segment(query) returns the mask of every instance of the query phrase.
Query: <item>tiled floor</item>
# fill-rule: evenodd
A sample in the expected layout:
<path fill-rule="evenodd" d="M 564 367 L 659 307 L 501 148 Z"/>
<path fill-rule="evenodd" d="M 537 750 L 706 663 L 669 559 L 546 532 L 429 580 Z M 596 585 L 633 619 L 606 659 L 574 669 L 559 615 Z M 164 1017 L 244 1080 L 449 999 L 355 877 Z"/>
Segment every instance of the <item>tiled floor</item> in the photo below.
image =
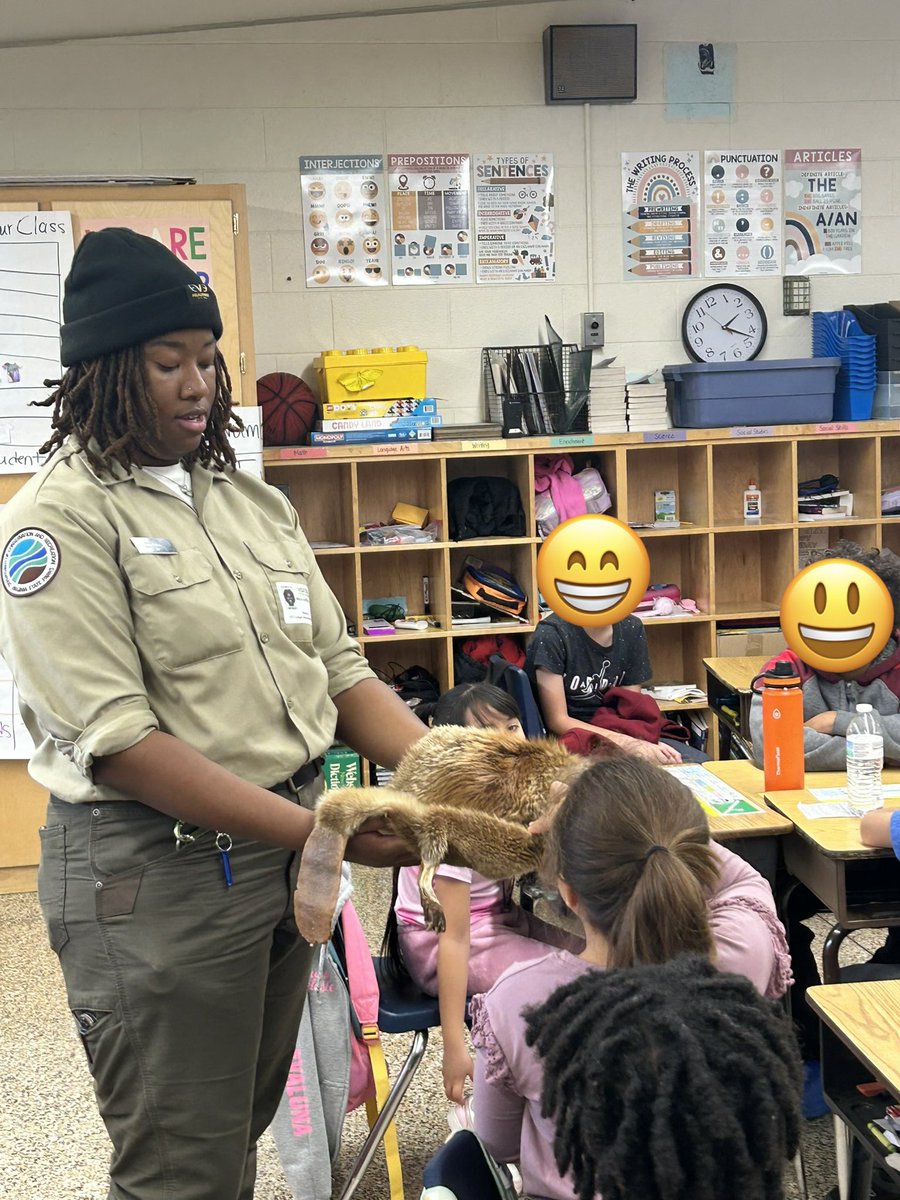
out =
<path fill-rule="evenodd" d="M 65 995 L 56 960 L 46 945 L 35 895 L 0 896 L 0 1193 L 1 1200 L 105 1200 L 108 1142 L 93 1102 L 90 1081 L 66 1006 Z M 398 1127 L 408 1200 L 419 1197 L 422 1165 L 448 1133 L 440 1069 L 440 1032 L 433 1034 L 422 1067 L 401 1108 Z M 806 1123 L 804 1149 L 810 1200 L 821 1200 L 835 1182 L 831 1118 Z M 356 868 L 357 907 L 374 941 L 379 940 L 388 897 L 389 874 Z M 304 1200 L 302 1190 L 290 1190 L 268 1135 L 261 1145 L 257 1200 Z M 348 1117 L 335 1177 L 338 1184 L 365 1135 L 365 1116 L 360 1110 Z M 376 1157 L 356 1195 L 361 1200 L 382 1200 L 388 1194 L 384 1169 Z M 864 960 L 884 938 L 876 931 L 849 938 L 841 955 L 844 963 Z M 394 1071 L 406 1054 L 406 1038 L 387 1038 L 388 1057 Z M 799 1195 L 789 1171 L 786 1196 L 791 1200 Z M 818 933 L 826 929 L 824 918 L 814 918 Z"/>

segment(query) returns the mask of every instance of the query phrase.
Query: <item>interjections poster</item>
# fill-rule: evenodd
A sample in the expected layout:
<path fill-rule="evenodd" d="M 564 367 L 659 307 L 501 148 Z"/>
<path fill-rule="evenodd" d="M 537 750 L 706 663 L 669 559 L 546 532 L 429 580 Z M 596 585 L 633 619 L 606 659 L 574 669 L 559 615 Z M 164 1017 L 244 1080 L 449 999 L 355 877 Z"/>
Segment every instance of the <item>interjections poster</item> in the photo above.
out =
<path fill-rule="evenodd" d="M 386 235 L 384 163 L 382 154 L 358 155 L 301 156 L 300 166 L 307 287 L 314 289 L 322 287 L 386 286 Z"/>
<path fill-rule="evenodd" d="M 861 150 L 857 148 L 827 148 L 823 149 L 789 149 L 784 152 L 784 270 L 786 275 L 823 274 L 857 274 L 861 272 L 862 217 L 861 206 Z"/>
<path fill-rule="evenodd" d="M 699 207 L 699 156 L 697 151 L 622 153 L 623 225 L 624 277 L 629 280 L 691 277 L 698 273 Z"/>

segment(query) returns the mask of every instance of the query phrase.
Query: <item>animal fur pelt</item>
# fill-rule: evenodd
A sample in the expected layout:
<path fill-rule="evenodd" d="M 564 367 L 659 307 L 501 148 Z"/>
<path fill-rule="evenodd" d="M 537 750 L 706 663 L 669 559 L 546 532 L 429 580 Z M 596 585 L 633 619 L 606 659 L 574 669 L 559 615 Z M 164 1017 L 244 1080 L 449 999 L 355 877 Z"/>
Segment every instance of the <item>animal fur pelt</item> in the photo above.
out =
<path fill-rule="evenodd" d="M 547 810 L 551 782 L 567 782 L 591 764 L 589 760 L 571 755 L 553 739 L 522 740 L 498 730 L 444 726 L 433 729 L 410 747 L 395 771 L 390 787 L 345 789 L 326 793 L 317 807 L 315 826 L 303 851 L 295 900 L 295 914 L 300 933 L 312 944 L 329 940 L 346 842 L 369 817 L 381 818 L 386 829 L 418 849 L 422 866 L 419 885 L 427 927 L 442 932 L 445 919 L 433 887 L 434 870 L 441 863 L 468 867 L 491 879 L 508 879 L 539 867 L 544 839 L 528 834 L 527 825 Z"/>

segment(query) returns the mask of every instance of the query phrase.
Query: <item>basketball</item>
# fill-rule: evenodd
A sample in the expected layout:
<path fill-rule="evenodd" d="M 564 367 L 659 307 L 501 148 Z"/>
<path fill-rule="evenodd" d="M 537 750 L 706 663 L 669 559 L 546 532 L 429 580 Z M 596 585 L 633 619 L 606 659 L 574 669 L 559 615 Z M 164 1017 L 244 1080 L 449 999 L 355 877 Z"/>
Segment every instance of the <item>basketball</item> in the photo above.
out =
<path fill-rule="evenodd" d="M 261 377 L 257 382 L 257 402 L 261 406 L 264 444 L 274 446 L 295 445 L 305 443 L 319 411 L 317 402 L 310 388 L 298 377 L 289 373 L 276 372 Z"/>

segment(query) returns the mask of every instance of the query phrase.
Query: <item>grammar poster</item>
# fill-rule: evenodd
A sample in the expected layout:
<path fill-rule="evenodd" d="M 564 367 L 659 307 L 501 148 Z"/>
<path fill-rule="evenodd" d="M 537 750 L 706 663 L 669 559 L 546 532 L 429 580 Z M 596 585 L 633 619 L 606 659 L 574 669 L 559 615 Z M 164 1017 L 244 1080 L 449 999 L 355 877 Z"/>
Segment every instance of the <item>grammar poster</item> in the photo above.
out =
<path fill-rule="evenodd" d="M 478 283 L 539 282 L 555 279 L 553 156 L 549 153 L 476 155 L 474 169 L 475 191 L 475 213 L 476 277 Z"/>
<path fill-rule="evenodd" d="M 823 149 L 790 149 L 784 152 L 784 271 L 786 275 L 825 274 L 861 274 L 861 245 L 862 233 L 861 150 L 857 148 L 827 148 Z"/>
<path fill-rule="evenodd" d="M 687 152 L 622 153 L 623 237 L 624 276 L 628 280 L 637 280 L 690 277 L 698 274 L 699 208 L 699 153 Z"/>
<path fill-rule="evenodd" d="M 382 154 L 360 156 L 301 156 L 300 167 L 307 288 L 325 287 L 386 286 L 386 236 L 384 162 Z"/>
<path fill-rule="evenodd" d="M 781 274 L 782 219 L 780 155 L 778 151 L 706 151 L 704 165 L 704 270 L 708 277 L 747 277 Z"/>
<path fill-rule="evenodd" d="M 60 343 L 63 283 L 70 269 L 73 251 L 71 215 L 67 212 L 0 212 L 0 474 L 34 473 L 43 463 L 38 451 L 51 434 L 50 409 L 32 407 L 30 402 L 45 400 L 51 393 L 44 380 L 61 380 Z"/>
<path fill-rule="evenodd" d="M 393 282 L 399 285 L 451 285 L 474 282 L 471 249 L 470 182 L 470 156 L 466 154 L 397 154 L 388 156 L 388 182 L 391 206 L 391 270 Z"/>

